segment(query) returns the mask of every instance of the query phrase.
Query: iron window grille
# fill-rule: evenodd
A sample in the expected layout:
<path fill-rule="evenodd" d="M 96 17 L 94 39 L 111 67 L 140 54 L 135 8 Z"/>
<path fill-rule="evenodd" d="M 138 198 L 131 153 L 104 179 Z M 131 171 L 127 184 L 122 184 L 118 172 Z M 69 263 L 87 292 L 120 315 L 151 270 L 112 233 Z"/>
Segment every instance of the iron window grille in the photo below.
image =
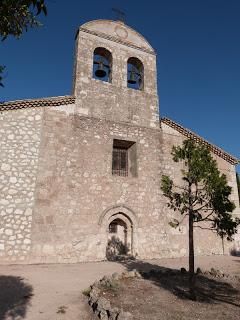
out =
<path fill-rule="evenodd" d="M 123 148 L 115 147 L 113 149 L 112 168 L 112 174 L 115 175 L 124 176 L 128 176 L 128 150 Z"/>

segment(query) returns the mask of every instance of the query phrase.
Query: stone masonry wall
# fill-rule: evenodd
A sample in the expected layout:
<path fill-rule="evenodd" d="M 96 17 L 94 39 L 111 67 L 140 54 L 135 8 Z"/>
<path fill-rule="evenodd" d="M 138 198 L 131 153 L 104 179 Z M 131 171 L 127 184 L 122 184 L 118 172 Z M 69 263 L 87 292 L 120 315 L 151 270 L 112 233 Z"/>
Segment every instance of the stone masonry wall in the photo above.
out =
<path fill-rule="evenodd" d="M 154 128 L 158 128 L 159 124 L 159 118 L 156 70 L 156 57 L 154 53 L 150 54 L 143 51 L 96 36 L 84 32 L 80 29 L 77 40 L 76 47 L 76 61 L 74 91 L 76 97 L 77 111 L 78 113 L 86 116 L 116 121 Z M 93 54 L 96 47 L 103 47 L 111 52 L 112 56 L 112 80 L 110 83 L 99 80 L 93 78 Z M 131 89 L 127 87 L 127 62 L 130 57 L 135 57 L 142 61 L 144 68 L 144 90 L 142 91 Z M 125 28 L 126 32 L 131 33 L 127 26 L 121 25 L 121 28 Z"/>
<path fill-rule="evenodd" d="M 21 261 L 25 261 L 31 249 L 31 236 L 32 214 L 34 203 L 34 195 L 37 172 L 38 160 L 38 150 L 40 141 L 41 123 L 41 109 L 27 109 L 25 110 L 8 111 L 0 113 L 0 132 L 1 136 L 0 143 L 0 239 L 0 262 L 6 261 L 8 262 Z"/>
<path fill-rule="evenodd" d="M 80 116 L 76 114 L 71 115 L 51 109 L 44 109 L 42 139 L 40 149 L 39 171 L 37 181 L 35 207 L 33 221 L 32 248 L 33 262 L 73 262 L 105 259 L 108 224 L 104 226 L 99 225 L 99 220 L 103 212 L 109 207 L 125 205 L 135 213 L 138 221 L 137 236 L 137 247 L 140 254 L 156 251 L 155 245 L 149 246 L 149 242 L 153 239 L 153 231 L 155 227 L 154 237 L 160 237 L 158 234 L 164 222 L 156 224 L 161 213 L 158 199 L 159 193 L 159 160 L 160 140 L 159 130 L 155 130 L 127 125 Z M 138 165 L 138 178 L 112 176 L 112 147 L 114 138 L 121 139 L 126 139 L 137 143 Z"/>
<path fill-rule="evenodd" d="M 116 206 L 124 206 L 130 208 L 135 214 L 137 223 L 134 238 L 137 257 L 142 258 L 174 257 L 187 255 L 187 227 L 186 223 L 177 229 L 171 228 L 168 223 L 175 215 L 168 207 L 160 189 L 161 174 L 166 173 L 180 180 L 180 166 L 172 161 L 171 150 L 173 144 L 180 144 L 185 139 L 179 134 L 168 127 L 162 127 L 163 131 L 144 128 L 81 116 L 61 110 L 46 109 L 43 118 L 43 132 L 40 153 L 39 167 L 33 224 L 32 245 L 32 253 L 31 262 L 73 262 L 105 259 L 107 240 L 108 225 L 99 224 L 100 218 L 106 209 Z M 121 177 L 112 175 L 112 149 L 113 139 L 124 139 L 136 142 L 137 146 L 137 177 Z M 209 231 L 202 230 L 195 232 L 196 238 L 196 254 L 222 254 L 222 241 Z M 226 172 L 231 179 L 234 168 L 223 161 Z M 225 243 L 226 253 L 230 247 Z"/>
<path fill-rule="evenodd" d="M 1 172 L 0 176 L 1 196 L 0 203 L 1 213 L 0 262 L 32 263 L 37 262 L 71 262 L 100 260 L 105 259 L 108 231 L 108 222 L 101 217 L 108 208 L 127 208 L 134 214 L 134 248 L 138 258 L 174 257 L 187 255 L 187 227 L 186 223 L 177 229 L 170 228 L 168 222 L 174 217 L 174 213 L 168 209 L 160 188 L 161 175 L 165 173 L 180 180 L 179 174 L 181 167 L 172 161 L 171 152 L 172 145 L 181 144 L 185 138 L 175 130 L 163 124 L 159 130 L 82 116 L 76 113 L 76 105 L 9 111 L 1 113 Z M 112 175 L 112 153 L 113 139 L 124 139 L 136 142 L 137 154 L 137 177 L 122 177 Z M 196 254 L 222 254 L 222 241 L 209 231 L 201 230 L 195 232 Z M 233 189 L 232 199 L 238 204 L 235 174 L 234 167 L 216 156 L 220 169 L 226 174 Z M 225 254 L 234 245 L 225 243 Z M 239 215 L 239 206 L 237 205 L 234 215 Z"/>
<path fill-rule="evenodd" d="M 161 169 L 163 173 L 168 175 L 172 177 L 179 185 L 181 182 L 181 175 L 180 170 L 182 169 L 179 163 L 175 163 L 172 159 L 171 152 L 173 145 L 181 145 L 185 137 L 177 131 L 163 123 L 162 122 L 163 142 L 163 156 L 161 160 Z M 201 230 L 196 227 L 195 232 L 196 254 L 222 254 L 223 252 L 222 240 L 218 237 L 211 231 L 207 230 Z M 240 217 L 239 201 L 236 180 L 236 173 L 235 166 L 231 164 L 219 157 L 214 154 L 213 153 L 213 157 L 217 160 L 219 170 L 226 175 L 228 180 L 228 183 L 232 188 L 231 200 L 235 202 L 236 208 L 232 215 L 235 217 Z M 230 250 L 236 247 L 239 248 L 239 234 L 236 234 L 234 242 L 225 241 L 224 245 L 225 253 L 230 253 Z M 187 221 L 179 228 L 179 233 L 186 237 L 187 237 Z M 167 207 L 166 209 L 167 214 L 174 219 L 174 215 Z M 179 215 L 176 215 L 176 218 L 179 218 Z"/>

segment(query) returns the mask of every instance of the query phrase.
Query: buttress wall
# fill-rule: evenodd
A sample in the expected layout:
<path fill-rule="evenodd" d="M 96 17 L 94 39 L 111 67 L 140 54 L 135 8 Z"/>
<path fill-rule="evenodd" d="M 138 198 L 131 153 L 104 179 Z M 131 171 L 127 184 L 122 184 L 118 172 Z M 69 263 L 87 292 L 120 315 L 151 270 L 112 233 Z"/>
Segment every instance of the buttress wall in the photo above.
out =
<path fill-rule="evenodd" d="M 159 154 L 161 147 L 159 130 L 119 123 L 62 112 L 48 108 L 44 110 L 43 119 L 42 139 L 39 154 L 39 165 L 35 197 L 35 206 L 33 218 L 31 262 L 66 262 L 89 261 L 105 259 L 107 242 L 108 225 L 100 222 L 100 218 L 106 209 L 115 207 L 128 208 L 134 215 L 136 222 L 134 226 L 134 252 L 141 257 L 146 256 L 151 257 L 157 252 L 164 222 L 161 218 L 162 212 L 159 200 L 160 192 L 159 186 L 160 176 L 159 167 L 160 163 Z M 123 177 L 112 174 L 112 157 L 113 139 L 123 139 L 135 142 L 137 150 L 137 177 Z"/>

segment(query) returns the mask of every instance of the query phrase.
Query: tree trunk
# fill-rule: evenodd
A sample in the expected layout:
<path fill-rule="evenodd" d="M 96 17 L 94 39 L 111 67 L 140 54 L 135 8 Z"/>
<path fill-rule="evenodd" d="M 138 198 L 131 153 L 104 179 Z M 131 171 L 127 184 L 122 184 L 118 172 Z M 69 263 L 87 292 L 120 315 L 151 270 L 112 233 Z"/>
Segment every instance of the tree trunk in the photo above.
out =
<path fill-rule="evenodd" d="M 189 216 L 189 286 L 190 296 L 192 300 L 196 300 L 195 285 L 195 281 L 194 264 L 194 244 L 193 225 L 193 215 L 190 209 Z"/>
<path fill-rule="evenodd" d="M 224 240 L 223 236 L 221 236 L 222 240 L 223 256 L 225 253 Z"/>

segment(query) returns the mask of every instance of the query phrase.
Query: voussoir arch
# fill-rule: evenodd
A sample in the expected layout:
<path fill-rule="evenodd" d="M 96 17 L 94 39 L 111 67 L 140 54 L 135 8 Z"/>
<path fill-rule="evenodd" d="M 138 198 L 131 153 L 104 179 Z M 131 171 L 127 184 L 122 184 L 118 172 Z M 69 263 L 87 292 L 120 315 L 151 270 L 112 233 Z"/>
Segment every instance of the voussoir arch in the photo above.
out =
<path fill-rule="evenodd" d="M 117 215 L 121 213 L 123 215 L 127 218 L 128 218 L 131 223 L 134 227 L 137 227 L 138 223 L 138 220 L 136 215 L 134 211 L 125 205 L 121 204 L 123 205 L 117 205 L 109 207 L 103 211 L 99 218 L 98 224 L 101 226 L 107 226 L 112 216 Z"/>

